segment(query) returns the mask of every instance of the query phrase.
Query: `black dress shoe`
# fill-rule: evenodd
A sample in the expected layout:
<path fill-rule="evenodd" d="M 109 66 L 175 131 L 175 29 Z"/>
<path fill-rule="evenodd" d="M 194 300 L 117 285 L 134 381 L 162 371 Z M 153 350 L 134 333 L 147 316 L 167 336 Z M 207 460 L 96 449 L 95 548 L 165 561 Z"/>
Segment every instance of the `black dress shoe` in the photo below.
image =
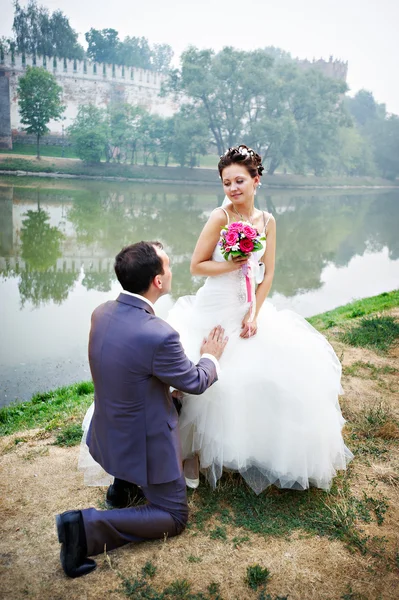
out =
<path fill-rule="evenodd" d="M 110 485 L 107 491 L 106 498 L 106 504 L 108 509 L 116 509 L 125 508 L 139 504 L 141 501 L 145 500 L 145 496 L 140 487 L 133 483 L 120 480 L 115 478 L 114 484 Z"/>
<path fill-rule="evenodd" d="M 96 567 L 96 563 L 94 560 L 87 558 L 87 546 L 83 520 L 81 511 L 68 511 L 56 516 L 56 522 L 59 542 L 61 543 L 61 547 L 60 558 L 62 566 L 66 575 L 72 578 L 79 577 L 93 571 Z"/>

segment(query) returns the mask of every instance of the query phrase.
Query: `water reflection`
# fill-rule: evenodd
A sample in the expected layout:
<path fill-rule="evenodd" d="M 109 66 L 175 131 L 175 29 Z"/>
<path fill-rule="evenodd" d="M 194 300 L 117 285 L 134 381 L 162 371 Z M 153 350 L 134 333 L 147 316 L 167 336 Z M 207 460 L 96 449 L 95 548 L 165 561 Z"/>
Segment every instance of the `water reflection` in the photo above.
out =
<path fill-rule="evenodd" d="M 117 295 L 119 288 L 113 272 L 114 256 L 123 246 L 142 239 L 160 239 L 171 256 L 173 269 L 173 297 L 196 292 L 203 279 L 191 277 L 189 267 L 191 256 L 198 236 L 211 211 L 222 203 L 223 197 L 218 188 L 190 187 L 93 182 L 79 182 L 3 179 L 0 184 L 0 330 L 2 334 L 0 365 L 0 405 L 17 398 L 27 399 L 35 392 L 90 377 L 87 362 L 87 340 L 91 311 L 100 303 Z M 278 308 L 293 308 L 306 316 L 327 310 L 354 298 L 375 294 L 398 287 L 399 281 L 399 191 L 354 193 L 290 191 L 267 193 L 263 190 L 257 197 L 259 207 L 273 213 L 277 221 L 277 263 L 271 298 Z M 165 297 L 156 306 L 164 317 L 173 299 Z"/>
<path fill-rule="evenodd" d="M 110 292 L 114 279 L 112 260 L 121 247 L 140 239 L 160 239 L 172 256 L 174 277 L 173 297 L 194 292 L 201 282 L 189 275 L 190 258 L 198 235 L 210 212 L 222 199 L 213 188 L 191 193 L 172 188 L 165 191 L 150 186 L 97 184 L 93 186 L 83 184 L 66 189 L 19 187 L 0 187 L 1 228 L 0 233 L 0 272 L 3 278 L 18 278 L 21 306 L 30 300 L 34 308 L 51 300 L 62 303 L 73 288 L 82 267 L 84 273 L 82 284 L 87 290 Z M 396 192 L 322 196 L 275 193 L 258 197 L 259 206 L 273 212 L 278 222 L 278 241 L 277 264 L 273 292 L 289 298 L 306 291 L 319 289 L 322 285 L 322 271 L 329 262 L 339 267 L 346 266 L 355 255 L 362 255 L 367 251 L 377 252 L 387 246 L 390 259 L 395 260 L 399 257 L 397 229 L 399 211 L 398 196 Z"/>

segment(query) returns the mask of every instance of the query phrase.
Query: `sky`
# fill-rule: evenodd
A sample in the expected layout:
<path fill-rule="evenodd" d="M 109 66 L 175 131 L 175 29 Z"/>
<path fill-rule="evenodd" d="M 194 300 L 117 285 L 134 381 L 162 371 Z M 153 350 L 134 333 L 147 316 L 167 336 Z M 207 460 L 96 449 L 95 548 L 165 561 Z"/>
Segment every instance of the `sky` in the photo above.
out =
<path fill-rule="evenodd" d="M 291 53 L 293 57 L 328 60 L 329 56 L 349 62 L 348 81 L 351 96 L 361 89 L 371 90 L 377 102 L 386 104 L 388 112 L 399 113 L 399 0 L 282 0 L 223 0 L 203 0 L 199 3 L 188 0 L 153 0 L 145 2 L 137 0 L 114 0 L 110 2 L 90 0 L 39 0 L 39 4 L 47 6 L 51 11 L 59 9 L 65 13 L 71 25 L 80 35 L 80 42 L 85 46 L 84 33 L 92 27 L 98 29 L 113 28 L 118 31 L 121 39 L 128 35 L 148 38 L 150 43 L 168 43 L 174 48 L 176 65 L 179 56 L 190 44 L 202 48 L 212 48 L 217 51 L 227 45 L 246 50 L 271 46 L 279 47 Z M 10 36 L 13 18 L 12 0 L 0 0 L 0 35 Z M 27 0 L 20 0 L 21 5 L 25 5 Z"/>

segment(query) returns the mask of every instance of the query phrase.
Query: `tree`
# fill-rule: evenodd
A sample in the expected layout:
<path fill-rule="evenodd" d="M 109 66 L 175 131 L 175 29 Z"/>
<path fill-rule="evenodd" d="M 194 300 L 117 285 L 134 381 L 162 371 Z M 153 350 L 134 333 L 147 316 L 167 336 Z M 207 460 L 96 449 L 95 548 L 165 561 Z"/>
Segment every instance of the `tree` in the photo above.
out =
<path fill-rule="evenodd" d="M 151 69 L 152 65 L 151 61 L 152 57 L 152 52 L 147 38 L 143 37 L 126 37 L 119 47 L 118 58 L 118 63 L 128 66 L 133 66 L 137 68 Z"/>
<path fill-rule="evenodd" d="M 267 165 L 269 174 L 273 174 L 282 161 L 291 165 L 298 171 L 312 170 L 320 175 L 326 168 L 330 154 L 334 152 L 334 147 L 339 126 L 344 124 L 345 116 L 341 106 L 341 98 L 347 89 L 345 83 L 326 77 L 314 69 L 302 71 L 289 56 L 276 49 L 259 50 L 248 52 L 227 48 L 216 54 L 211 50 L 199 50 L 192 47 L 182 54 L 180 69 L 171 72 L 163 93 L 172 93 L 179 98 L 185 98 L 205 115 L 219 155 L 229 147 L 240 142 L 249 143 L 261 153 Z"/>
<path fill-rule="evenodd" d="M 108 130 L 104 111 L 93 105 L 85 105 L 79 107 L 78 114 L 74 121 L 73 125 L 68 128 L 68 132 L 73 142 L 75 150 L 79 158 L 85 162 L 94 164 L 100 162 L 103 155 L 105 153 L 108 140 Z"/>
<path fill-rule="evenodd" d="M 16 0 L 14 4 L 14 14 L 13 29 L 15 36 L 16 50 L 21 53 L 29 53 L 35 55 L 63 57 L 73 59 L 83 59 L 84 55 L 84 51 L 82 47 L 78 42 L 78 35 L 72 28 L 67 17 L 59 10 L 51 14 L 48 9 L 43 6 L 39 6 L 35 0 L 29 0 L 26 8 L 22 8 L 18 1 Z"/>
<path fill-rule="evenodd" d="M 381 175 L 394 180 L 399 174 L 399 117 L 396 115 L 391 115 L 387 114 L 385 104 L 378 104 L 375 100 L 372 93 L 365 90 L 360 90 L 354 97 L 346 99 L 346 106 L 349 112 L 353 117 L 358 126 L 359 131 L 368 147 L 372 150 L 375 163 Z"/>
<path fill-rule="evenodd" d="M 351 127 L 340 127 L 339 129 L 336 147 L 336 151 L 331 158 L 330 166 L 333 171 L 341 175 L 358 176 L 368 175 L 372 176 L 376 174 L 376 167 L 373 156 L 373 151 L 367 138 L 361 134 L 357 126 Z"/>
<path fill-rule="evenodd" d="M 156 71 L 163 73 L 168 73 L 170 69 L 170 64 L 174 54 L 173 50 L 171 46 L 167 44 L 154 44 L 152 51 L 152 68 Z"/>
<path fill-rule="evenodd" d="M 190 106 L 183 106 L 174 118 L 174 131 L 172 149 L 173 156 L 182 167 L 188 165 L 192 168 L 198 165 L 198 155 L 206 155 L 209 142 L 209 131 L 206 120 L 200 110 Z"/>
<path fill-rule="evenodd" d="M 393 180 L 399 176 L 399 116 L 391 114 L 388 118 L 379 120 L 375 122 L 371 130 L 371 134 L 373 142 L 375 159 L 382 176 Z"/>
<path fill-rule="evenodd" d="M 90 59 L 97 62 L 102 62 L 110 64 L 118 64 L 119 60 L 119 52 L 120 42 L 117 31 L 111 28 L 100 30 L 92 28 L 85 34 L 85 38 L 88 44 L 87 54 Z"/>
<path fill-rule="evenodd" d="M 24 128 L 28 133 L 36 135 L 37 143 L 37 158 L 40 159 L 40 138 L 49 130 L 47 126 L 50 120 L 60 120 L 65 109 L 62 103 L 62 88 L 58 85 L 54 76 L 42 68 L 28 66 L 26 70 L 26 74 L 20 78 L 18 87 L 19 105 L 19 110 L 21 117 L 21 123 L 28 126 Z"/>
<path fill-rule="evenodd" d="M 341 98 L 347 89 L 345 82 L 326 77 L 317 70 L 310 69 L 301 73 L 295 83 L 292 97 L 290 101 L 290 108 L 297 124 L 298 136 L 298 157 L 296 165 L 298 171 L 311 170 L 317 175 L 323 175 L 327 168 L 330 157 L 335 151 L 339 127 L 349 124 L 342 106 Z"/>
<path fill-rule="evenodd" d="M 371 92 L 363 89 L 358 92 L 353 98 L 347 98 L 345 103 L 350 113 L 354 118 L 358 125 L 363 126 L 368 122 L 377 118 L 378 114 L 378 106 Z"/>
<path fill-rule="evenodd" d="M 262 51 L 244 52 L 227 47 L 217 54 L 212 50 L 199 50 L 193 46 L 181 54 L 181 69 L 171 72 L 168 83 L 165 87 L 165 93 L 171 92 L 182 97 L 188 97 L 194 106 L 203 110 L 208 122 L 218 153 L 222 154 L 227 148 L 241 141 L 244 125 L 253 106 L 254 99 L 260 94 L 267 84 L 269 72 L 273 61 L 271 57 Z"/>

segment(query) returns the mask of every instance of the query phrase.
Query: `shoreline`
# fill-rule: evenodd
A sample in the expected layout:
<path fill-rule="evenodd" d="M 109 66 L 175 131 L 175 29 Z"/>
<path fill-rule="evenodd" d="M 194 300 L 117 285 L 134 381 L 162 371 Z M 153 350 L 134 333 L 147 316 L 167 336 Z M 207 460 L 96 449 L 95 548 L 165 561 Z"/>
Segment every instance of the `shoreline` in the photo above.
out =
<path fill-rule="evenodd" d="M 4 176 L 21 177 L 35 177 L 55 179 L 88 180 L 116 182 L 130 182 L 137 183 L 191 185 L 201 185 L 219 187 L 219 183 L 210 181 L 170 179 L 141 178 L 117 176 L 108 176 L 88 175 L 64 173 L 41 172 L 12 170 L 0 170 L 0 177 Z M 328 189 L 357 189 L 361 190 L 366 189 L 399 189 L 399 184 L 395 185 L 380 185 L 366 184 L 360 185 L 338 184 L 327 184 L 323 185 L 279 183 L 275 184 L 266 183 L 262 183 L 263 189 L 305 189 L 309 190 Z"/>
<path fill-rule="evenodd" d="M 305 318 L 310 324 L 325 335 L 328 331 L 346 324 L 354 322 L 360 318 L 366 317 L 374 313 L 380 313 L 384 311 L 399 307 L 399 289 L 388 292 L 384 292 L 378 295 L 357 300 L 351 302 L 337 307 L 331 310 Z M 43 396 L 48 397 L 53 395 L 57 395 L 60 390 L 72 390 L 81 385 L 86 385 L 90 382 L 77 378 L 71 383 L 61 383 L 68 380 L 67 374 L 62 371 L 60 385 L 52 388 L 40 391 L 40 387 L 38 385 L 29 399 L 15 399 L 6 404 L 0 406 L 0 438 L 1 436 L 1 421 L 2 415 L 6 414 L 7 410 L 11 410 L 15 407 L 22 408 L 28 406 L 32 403 L 32 399 Z M 74 369 L 83 375 L 83 373 L 90 373 L 86 356 L 81 355 L 74 359 Z M 29 370 L 29 367 L 24 366 L 23 368 L 29 375 L 29 379 L 32 381 L 34 373 Z M 59 373 L 59 364 L 57 370 Z"/>
<path fill-rule="evenodd" d="M 211 186 L 220 188 L 220 178 L 216 168 L 202 167 L 195 168 L 175 166 L 134 165 L 102 162 L 94 165 L 89 165 L 77 159 L 54 157 L 43 157 L 39 160 L 21 155 L 16 155 L 0 153 L 0 176 L 25 177 L 36 177 L 45 179 L 102 181 L 107 182 L 152 183 L 202 186 Z M 357 177 L 333 175 L 329 176 L 301 175 L 277 173 L 273 175 L 265 175 L 262 179 L 262 185 L 265 190 L 284 189 L 322 190 L 326 189 L 349 190 L 385 189 L 390 190 L 399 189 L 399 180 L 390 180 L 379 177 L 362 176 Z"/>

